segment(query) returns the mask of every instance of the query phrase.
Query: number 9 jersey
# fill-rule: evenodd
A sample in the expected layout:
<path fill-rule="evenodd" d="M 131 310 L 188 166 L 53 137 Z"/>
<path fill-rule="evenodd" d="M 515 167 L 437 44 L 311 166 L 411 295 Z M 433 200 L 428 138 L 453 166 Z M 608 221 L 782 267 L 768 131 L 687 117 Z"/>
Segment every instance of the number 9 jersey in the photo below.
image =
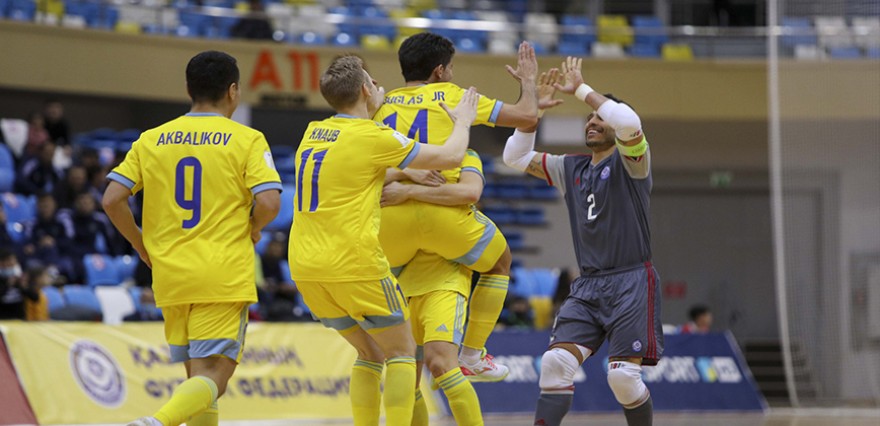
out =
<path fill-rule="evenodd" d="M 141 134 L 123 161 L 107 177 L 129 188 L 134 194 L 142 190 L 144 195 L 142 224 L 144 244 L 152 262 L 153 286 L 158 307 L 183 304 L 222 302 L 256 302 L 254 246 L 250 238 L 250 216 L 254 195 L 265 190 L 281 190 L 282 186 L 266 140 L 262 133 L 217 114 L 190 113 Z"/>
<path fill-rule="evenodd" d="M 384 103 L 374 116 L 374 120 L 385 124 L 410 138 L 422 143 L 428 143 L 442 146 L 452 133 L 454 123 L 440 105 L 441 101 L 453 109 L 459 102 L 466 90 L 448 81 L 423 85 L 398 88 L 386 94 Z M 473 125 L 484 125 L 493 126 L 504 103 L 481 95 L 478 101 L 477 115 Z M 442 172 L 448 182 L 458 182 L 461 168 L 456 168 Z"/>

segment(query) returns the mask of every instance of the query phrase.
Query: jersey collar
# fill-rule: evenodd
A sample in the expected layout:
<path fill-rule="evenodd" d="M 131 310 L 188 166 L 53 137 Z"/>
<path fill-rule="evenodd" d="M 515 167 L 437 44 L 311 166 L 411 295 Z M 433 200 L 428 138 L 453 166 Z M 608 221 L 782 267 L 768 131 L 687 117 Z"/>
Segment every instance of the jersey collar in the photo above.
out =
<path fill-rule="evenodd" d="M 202 112 L 190 112 L 185 114 L 185 116 L 194 117 L 198 117 L 217 116 L 222 117 L 222 115 L 218 113 Z"/>
<path fill-rule="evenodd" d="M 341 118 L 354 119 L 358 119 L 361 117 L 358 117 L 351 115 L 340 113 L 335 115 L 334 114 L 334 118 Z"/>

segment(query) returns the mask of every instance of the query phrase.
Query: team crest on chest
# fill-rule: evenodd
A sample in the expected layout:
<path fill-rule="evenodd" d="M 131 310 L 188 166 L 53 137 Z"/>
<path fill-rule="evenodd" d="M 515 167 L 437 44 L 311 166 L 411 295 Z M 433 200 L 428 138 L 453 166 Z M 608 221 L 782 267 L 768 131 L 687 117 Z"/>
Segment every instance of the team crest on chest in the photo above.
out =
<path fill-rule="evenodd" d="M 609 166 L 605 166 L 601 172 L 600 174 L 600 178 L 603 180 L 607 180 L 611 173 L 610 167 Z"/>

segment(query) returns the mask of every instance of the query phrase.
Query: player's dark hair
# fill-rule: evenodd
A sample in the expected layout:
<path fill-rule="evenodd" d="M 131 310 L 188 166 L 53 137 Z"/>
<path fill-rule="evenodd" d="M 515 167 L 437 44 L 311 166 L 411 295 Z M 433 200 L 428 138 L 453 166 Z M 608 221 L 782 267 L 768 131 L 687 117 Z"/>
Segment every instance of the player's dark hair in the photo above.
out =
<path fill-rule="evenodd" d="M 398 52 L 399 61 L 404 79 L 408 82 L 413 81 L 423 81 L 429 79 L 434 69 L 439 65 L 449 66 L 455 53 L 455 48 L 453 44 L 448 38 L 429 32 L 425 32 L 408 37 L 401 45 Z"/>
<path fill-rule="evenodd" d="M 612 94 L 611 93 L 607 93 L 602 96 L 604 96 L 610 100 L 614 101 L 618 103 L 624 104 L 635 110 L 630 104 L 616 97 Z"/>
<path fill-rule="evenodd" d="M 355 104 L 359 98 L 361 88 L 365 81 L 364 62 L 361 58 L 355 55 L 343 55 L 335 58 L 321 77 L 320 82 L 320 87 L 321 93 L 330 106 L 337 111 Z"/>
<path fill-rule="evenodd" d="M 689 317 L 691 321 L 695 321 L 701 316 L 710 312 L 710 310 L 707 306 L 703 305 L 695 305 L 690 309 L 689 313 Z"/>
<path fill-rule="evenodd" d="M 191 59 L 186 68 L 186 74 L 187 90 L 193 102 L 209 102 L 213 103 L 223 99 L 231 84 L 239 82 L 240 75 L 235 58 L 223 52 L 215 51 L 206 51 L 198 54 Z"/>

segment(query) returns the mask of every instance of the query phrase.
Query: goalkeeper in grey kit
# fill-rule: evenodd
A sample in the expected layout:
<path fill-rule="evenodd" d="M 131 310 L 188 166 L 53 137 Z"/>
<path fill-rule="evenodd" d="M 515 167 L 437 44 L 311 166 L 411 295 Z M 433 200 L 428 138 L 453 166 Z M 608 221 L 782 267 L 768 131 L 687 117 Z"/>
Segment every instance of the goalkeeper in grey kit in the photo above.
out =
<path fill-rule="evenodd" d="M 534 425 L 559 426 L 571 405 L 574 392 L 574 376 L 581 364 L 607 340 L 609 345 L 608 383 L 618 401 L 622 406 L 629 426 L 651 426 L 653 416 L 653 406 L 650 393 L 641 378 L 642 365 L 656 365 L 663 351 L 663 338 L 660 312 L 659 277 L 651 262 L 649 218 L 652 182 L 650 149 L 641 128 L 640 118 L 631 107 L 610 95 L 602 95 L 583 82 L 580 59 L 569 57 L 562 65 L 562 71 L 554 69 L 542 75 L 539 82 L 539 108 L 546 109 L 562 102 L 553 98 L 555 90 L 572 95 L 592 108 L 585 129 L 586 145 L 591 151 L 584 155 L 553 155 L 534 151 L 536 126 L 517 130 L 508 140 L 504 152 L 505 164 L 545 180 L 563 193 L 569 215 L 580 276 L 572 283 L 570 296 L 566 298 L 555 320 L 549 349 L 543 354 L 539 384 L 541 389 Z"/>

